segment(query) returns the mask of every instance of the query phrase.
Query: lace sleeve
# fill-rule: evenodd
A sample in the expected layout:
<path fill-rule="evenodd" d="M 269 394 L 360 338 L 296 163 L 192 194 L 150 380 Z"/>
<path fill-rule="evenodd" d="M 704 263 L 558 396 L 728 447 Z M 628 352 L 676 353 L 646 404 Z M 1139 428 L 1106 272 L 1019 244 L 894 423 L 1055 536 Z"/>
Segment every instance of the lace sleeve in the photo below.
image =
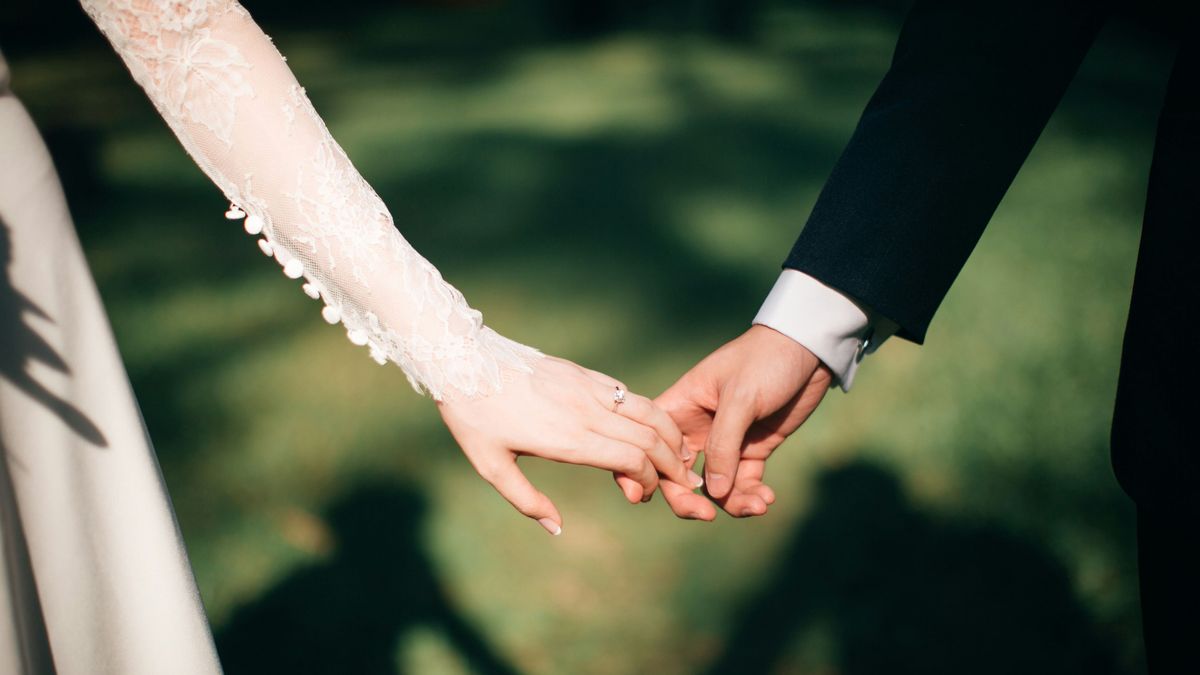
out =
<path fill-rule="evenodd" d="M 303 279 L 303 292 L 323 302 L 322 317 L 331 324 L 343 324 L 351 343 L 367 346 L 376 362 L 399 364 L 416 390 L 428 392 L 435 399 L 482 396 L 499 390 L 507 374 L 528 370 L 539 352 L 502 337 L 482 324 L 482 318 L 398 232 L 387 209 L 332 137 L 275 47 L 240 4 L 231 0 L 82 0 L 83 8 L 104 33 L 191 157 L 232 203 L 225 217 L 240 221 L 265 254 L 277 260 L 288 278 Z"/>

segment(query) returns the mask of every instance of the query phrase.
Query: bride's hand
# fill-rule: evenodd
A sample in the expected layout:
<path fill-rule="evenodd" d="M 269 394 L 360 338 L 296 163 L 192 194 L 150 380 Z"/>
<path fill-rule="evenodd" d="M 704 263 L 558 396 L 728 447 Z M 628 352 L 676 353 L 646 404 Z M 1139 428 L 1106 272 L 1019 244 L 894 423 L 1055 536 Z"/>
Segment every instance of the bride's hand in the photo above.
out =
<path fill-rule="evenodd" d="M 520 512 L 537 521 L 552 534 L 560 534 L 562 519 L 552 501 L 531 484 L 516 465 L 518 456 L 529 455 L 562 462 L 592 466 L 621 475 L 618 480 L 627 499 L 634 503 L 648 499 L 657 487 L 659 473 L 676 483 L 698 486 L 704 481 L 684 465 L 681 433 L 669 416 L 645 397 L 626 392 L 623 404 L 614 404 L 614 394 L 620 382 L 565 360 L 547 356 L 533 363 L 533 373 L 516 375 L 499 393 L 476 399 L 446 401 L 438 404 L 443 420 L 477 472 Z"/>

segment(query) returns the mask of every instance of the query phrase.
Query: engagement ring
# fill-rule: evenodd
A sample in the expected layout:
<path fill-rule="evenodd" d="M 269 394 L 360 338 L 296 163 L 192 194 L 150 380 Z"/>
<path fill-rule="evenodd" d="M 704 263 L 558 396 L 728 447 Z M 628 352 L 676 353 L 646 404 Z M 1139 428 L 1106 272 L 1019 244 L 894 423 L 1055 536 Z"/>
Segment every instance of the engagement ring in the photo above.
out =
<path fill-rule="evenodd" d="M 620 386 L 616 386 L 613 396 L 614 408 L 613 406 L 614 413 L 619 406 L 625 402 L 625 398 L 626 392 Z"/>

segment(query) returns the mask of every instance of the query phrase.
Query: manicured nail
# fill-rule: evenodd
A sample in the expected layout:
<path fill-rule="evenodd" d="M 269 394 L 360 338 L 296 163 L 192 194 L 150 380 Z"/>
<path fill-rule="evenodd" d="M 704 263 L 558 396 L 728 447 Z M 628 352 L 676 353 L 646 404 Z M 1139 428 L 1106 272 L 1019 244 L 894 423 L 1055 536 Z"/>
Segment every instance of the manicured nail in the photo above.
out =
<path fill-rule="evenodd" d="M 562 527 L 550 518 L 543 518 L 538 520 L 539 524 L 548 531 L 551 535 L 558 536 L 562 534 Z"/>
<path fill-rule="evenodd" d="M 707 475 L 707 481 L 710 492 L 722 496 L 728 492 L 729 478 L 723 474 L 709 472 Z"/>
<path fill-rule="evenodd" d="M 692 453 L 688 450 L 686 446 L 682 446 L 681 449 L 681 457 L 682 461 L 689 461 L 692 457 Z"/>
<path fill-rule="evenodd" d="M 689 471 L 688 474 L 689 480 L 693 488 L 701 488 L 704 484 L 704 479 L 700 475 L 693 471 Z"/>

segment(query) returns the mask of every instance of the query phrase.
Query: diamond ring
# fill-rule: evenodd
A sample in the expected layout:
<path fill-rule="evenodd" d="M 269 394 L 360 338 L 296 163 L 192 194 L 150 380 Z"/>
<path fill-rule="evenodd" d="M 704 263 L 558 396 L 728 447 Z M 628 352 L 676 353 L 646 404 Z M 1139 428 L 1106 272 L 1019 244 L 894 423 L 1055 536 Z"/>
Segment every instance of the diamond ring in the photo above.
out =
<path fill-rule="evenodd" d="M 620 386 L 616 386 L 613 394 L 614 412 L 616 411 L 619 406 L 625 402 L 626 392 Z"/>

